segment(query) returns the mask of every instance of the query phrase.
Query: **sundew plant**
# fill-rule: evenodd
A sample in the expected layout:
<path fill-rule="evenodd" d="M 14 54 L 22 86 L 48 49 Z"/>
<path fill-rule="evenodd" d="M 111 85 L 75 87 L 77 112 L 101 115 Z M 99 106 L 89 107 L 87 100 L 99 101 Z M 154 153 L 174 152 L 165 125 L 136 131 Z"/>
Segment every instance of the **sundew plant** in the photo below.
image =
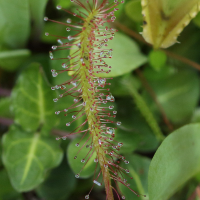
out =
<path fill-rule="evenodd" d="M 79 200 L 83 199 L 102 200 L 199 200 L 200 176 L 200 112 L 199 106 L 200 92 L 199 73 L 200 67 L 199 52 L 200 40 L 199 36 L 200 26 L 200 0 L 54 0 L 0 0 L 0 136 L 0 200 Z"/>

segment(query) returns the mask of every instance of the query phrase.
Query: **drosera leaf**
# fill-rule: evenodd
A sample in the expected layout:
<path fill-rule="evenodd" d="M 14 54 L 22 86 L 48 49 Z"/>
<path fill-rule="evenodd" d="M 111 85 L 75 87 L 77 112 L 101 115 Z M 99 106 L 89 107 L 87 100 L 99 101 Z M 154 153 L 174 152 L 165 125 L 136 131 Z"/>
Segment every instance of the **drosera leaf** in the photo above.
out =
<path fill-rule="evenodd" d="M 115 33 L 115 37 L 114 40 L 109 41 L 108 44 L 107 49 L 112 49 L 113 53 L 112 58 L 107 58 L 103 59 L 108 66 L 112 66 L 111 67 L 106 69 L 111 70 L 109 73 L 95 73 L 95 76 L 100 77 L 115 77 L 123 75 L 128 73 L 138 68 L 143 65 L 147 62 L 147 57 L 141 53 L 139 48 L 135 41 L 125 35 L 121 33 Z M 70 50 L 70 56 L 75 56 L 73 54 L 78 50 L 78 46 Z M 71 76 L 75 72 L 71 71 L 67 73 Z M 70 59 L 70 63 L 74 63 L 74 59 Z"/>
<path fill-rule="evenodd" d="M 129 171 L 128 176 L 133 177 L 133 179 L 129 181 L 129 178 L 124 175 L 124 178 L 127 179 L 127 183 L 129 183 L 131 188 L 135 191 L 140 194 L 140 197 L 139 197 L 135 195 L 125 186 L 121 184 L 119 184 L 119 187 L 126 200 L 148 200 L 148 187 L 147 189 L 148 183 L 148 173 L 150 162 L 151 161 L 149 158 L 135 154 L 131 155 L 126 156 L 126 160 L 130 161 L 128 165 L 122 164 L 124 165 L 120 165 L 125 169 L 128 169 Z M 146 197 L 142 196 L 145 195 L 146 195 Z"/>
<path fill-rule="evenodd" d="M 0 68 L 2 68 L 8 71 L 13 71 L 17 69 L 31 54 L 31 52 L 27 49 L 17 49 L 19 50 L 2 51 L 0 53 Z"/>
<path fill-rule="evenodd" d="M 177 42 L 177 38 L 184 28 L 188 25 L 192 18 L 196 16 L 200 9 L 200 1 L 198 0 L 158 0 L 142 0 L 141 3 L 143 9 L 142 13 L 144 17 L 143 20 L 143 31 L 142 35 L 146 41 L 154 46 L 154 48 L 166 48 L 172 45 Z"/>
<path fill-rule="evenodd" d="M 133 0 L 135 1 L 130 1 L 127 3 L 126 3 L 125 7 L 125 11 L 128 17 L 134 21 L 139 22 L 141 22 L 143 18 L 142 15 L 142 13 L 141 0 Z"/>
<path fill-rule="evenodd" d="M 148 180 L 149 200 L 166 200 L 174 194 L 180 187 L 182 185 L 191 178 L 197 174 L 200 170 L 200 136 L 199 132 L 200 128 L 200 123 L 196 124 L 190 124 L 182 127 L 171 133 L 163 142 L 158 149 L 153 158 L 151 162 L 149 170 Z"/>
<path fill-rule="evenodd" d="M 81 138 L 83 137 L 78 137 L 73 140 L 72 140 L 67 149 L 67 159 L 70 166 L 75 175 L 79 174 L 79 177 L 82 178 L 87 178 L 93 175 L 95 170 L 96 165 L 97 163 L 93 161 L 96 157 L 96 152 L 94 152 L 88 162 L 87 161 L 92 152 L 92 150 L 86 158 L 86 156 L 90 150 L 91 139 L 85 144 L 88 138 L 86 135 L 81 141 Z M 82 159 L 85 159 L 85 162 L 81 162 Z M 85 146 L 82 148 L 83 144 Z M 81 151 L 78 153 L 79 149 Z M 82 172 L 81 170 L 82 168 L 83 168 Z M 77 156 L 77 158 L 74 157 Z M 87 162 L 87 164 L 85 163 Z M 81 173 L 79 172 L 81 171 Z"/>
<path fill-rule="evenodd" d="M 12 184 L 15 189 L 20 192 L 27 191 L 31 190 L 41 183 L 44 180 L 46 171 L 47 170 L 56 166 L 61 162 L 62 156 L 62 151 L 59 146 L 59 143 L 55 139 L 48 137 L 43 136 L 36 132 L 26 132 L 14 126 L 12 126 L 8 132 L 4 135 L 3 140 L 3 162 L 7 170 Z"/>
<path fill-rule="evenodd" d="M 41 126 L 40 128 L 44 128 L 51 129 L 55 125 L 56 121 L 56 117 L 54 113 L 55 112 L 53 99 L 53 95 L 52 91 L 45 78 L 41 67 L 39 63 L 33 63 L 21 73 L 15 86 L 12 92 L 13 109 L 15 116 L 14 121 L 22 126 L 24 130 L 31 131 L 35 131 Z"/>
<path fill-rule="evenodd" d="M 5 0 L 1 0 L 0 3 L 0 45 L 10 48 L 19 48 L 24 47 L 28 39 L 30 31 L 30 21 L 29 4 L 27 0 L 23 0 L 17 1 L 9 0 L 3 1 Z"/>

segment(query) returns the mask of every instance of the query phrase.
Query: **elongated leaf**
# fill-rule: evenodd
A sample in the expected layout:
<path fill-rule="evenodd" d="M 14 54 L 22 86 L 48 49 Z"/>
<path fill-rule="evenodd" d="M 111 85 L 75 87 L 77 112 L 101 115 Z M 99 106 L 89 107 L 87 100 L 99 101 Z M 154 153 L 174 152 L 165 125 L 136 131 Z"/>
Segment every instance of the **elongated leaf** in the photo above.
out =
<path fill-rule="evenodd" d="M 31 52 L 27 49 L 19 49 L 21 50 L 16 50 L 0 52 L 0 67 L 6 70 L 11 71 L 16 70 L 26 59 L 26 58 L 30 56 Z"/>
<path fill-rule="evenodd" d="M 166 200 L 176 192 L 180 186 L 184 184 L 188 180 L 200 171 L 200 136 L 199 132 L 200 128 L 200 124 L 190 124 L 192 125 L 187 125 L 177 130 L 172 133 L 166 138 L 158 149 L 154 156 L 150 166 L 148 179 L 149 199 L 152 200 Z"/>
<path fill-rule="evenodd" d="M 33 131 L 37 130 L 41 126 L 49 129 L 54 126 L 56 120 L 54 112 L 55 112 L 53 98 L 53 94 L 49 86 L 43 76 L 43 72 L 38 63 L 32 63 L 27 69 L 22 72 L 18 80 L 17 84 L 16 84 L 12 93 L 13 107 L 14 112 L 15 116 L 15 122 L 21 125 L 25 129 L 29 131 L 31 130 Z"/>
<path fill-rule="evenodd" d="M 62 158 L 62 152 L 57 141 L 53 139 L 44 137 L 37 133 L 28 133 L 13 126 L 8 133 L 3 137 L 3 162 L 9 174 L 10 179 L 13 186 L 17 191 L 27 191 L 31 190 L 41 183 L 44 179 L 46 170 L 54 167 L 58 165 Z"/>
<path fill-rule="evenodd" d="M 146 103 L 138 92 L 134 89 L 133 84 L 131 79 L 124 81 L 123 85 L 124 84 L 125 84 L 130 93 L 133 97 L 135 103 L 143 116 L 146 120 L 148 124 L 149 125 L 156 136 L 158 140 L 163 140 L 164 138 L 164 136 L 161 131 L 152 113 L 148 107 Z"/>
<path fill-rule="evenodd" d="M 128 168 L 130 177 L 134 177 L 133 178 L 131 181 L 127 176 L 126 178 L 128 183 L 130 183 L 130 188 L 134 190 L 136 192 L 140 194 L 141 194 L 140 197 L 137 196 L 132 192 L 125 186 L 121 184 L 119 186 L 122 193 L 125 197 L 126 200 L 148 200 L 148 191 L 147 187 L 148 183 L 148 172 L 150 163 L 150 159 L 142 156 L 136 155 L 132 155 L 126 156 L 126 158 L 129 162 L 129 164 L 128 166 L 124 164 L 120 166 L 122 166 L 124 169 Z M 145 195 L 146 195 L 146 197 L 142 196 Z"/>
<path fill-rule="evenodd" d="M 30 21 L 29 8 L 29 4 L 27 0 L 22 0 L 18 1 L 14 0 L 0 0 L 0 44 L 7 47 L 12 48 L 16 48 L 23 47 L 25 44 L 28 38 L 30 31 Z"/>
<path fill-rule="evenodd" d="M 147 42 L 151 43 L 155 48 L 166 48 L 172 45 L 177 42 L 177 38 L 184 28 L 186 26 L 189 24 L 190 20 L 196 16 L 200 9 L 200 0 L 142 0 L 141 2 L 143 9 L 142 13 L 144 17 L 143 30 L 143 36 Z"/>

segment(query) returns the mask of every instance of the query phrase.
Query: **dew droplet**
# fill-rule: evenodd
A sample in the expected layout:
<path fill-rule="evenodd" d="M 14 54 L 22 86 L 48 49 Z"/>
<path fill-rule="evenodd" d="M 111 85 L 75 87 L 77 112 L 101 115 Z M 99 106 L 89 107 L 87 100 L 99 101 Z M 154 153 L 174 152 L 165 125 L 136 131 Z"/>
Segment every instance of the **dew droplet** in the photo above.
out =
<path fill-rule="evenodd" d="M 110 108 L 108 109 L 113 109 L 115 107 L 112 105 L 108 107 Z"/>
<path fill-rule="evenodd" d="M 69 109 L 64 109 L 64 112 L 67 112 L 68 110 Z"/>
<path fill-rule="evenodd" d="M 125 170 L 127 174 L 128 173 L 131 172 L 127 169 Z"/>
<path fill-rule="evenodd" d="M 78 99 L 74 99 L 74 102 L 77 103 L 78 101 Z"/>
<path fill-rule="evenodd" d="M 67 125 L 65 126 L 70 126 L 70 122 L 69 122 L 65 124 Z"/>
<path fill-rule="evenodd" d="M 53 54 L 50 50 L 49 52 L 49 55 L 50 59 L 53 59 Z"/>
<path fill-rule="evenodd" d="M 53 99 L 54 102 L 57 102 L 58 100 L 58 98 Z"/>
<path fill-rule="evenodd" d="M 122 199 L 125 199 L 125 196 L 122 196 Z"/>
<path fill-rule="evenodd" d="M 89 195 L 87 195 L 86 194 L 85 199 L 89 199 Z"/>
<path fill-rule="evenodd" d="M 67 23 L 71 23 L 72 22 L 70 18 L 69 17 L 66 21 Z"/>
<path fill-rule="evenodd" d="M 85 163 L 85 159 L 82 159 L 81 162 L 84 163 Z"/>
<path fill-rule="evenodd" d="M 57 49 L 57 46 L 54 45 L 53 47 L 52 45 L 52 49 L 55 50 Z"/>
<path fill-rule="evenodd" d="M 63 45 L 63 43 L 61 39 L 57 39 L 57 42 L 62 45 Z"/>
<path fill-rule="evenodd" d="M 62 68 L 67 68 L 67 65 L 64 63 L 62 63 Z"/>
<path fill-rule="evenodd" d="M 80 177 L 80 174 L 76 174 L 75 177 L 78 178 Z"/>
<path fill-rule="evenodd" d="M 76 143 L 75 146 L 78 147 L 79 147 L 79 143 Z"/>
<path fill-rule="evenodd" d="M 65 140 L 68 138 L 65 136 L 63 136 L 62 139 Z"/>
<path fill-rule="evenodd" d="M 73 158 L 76 159 L 78 157 L 76 156 Z"/>
<path fill-rule="evenodd" d="M 119 121 L 115 124 L 120 125 L 121 125 L 121 121 L 120 123 Z"/>
<path fill-rule="evenodd" d="M 68 32 L 71 30 L 68 26 L 66 29 L 67 33 Z"/>
<path fill-rule="evenodd" d="M 57 136 L 56 140 L 60 140 L 59 136 L 58 138 Z"/>
<path fill-rule="evenodd" d="M 76 119 L 76 115 L 72 115 L 72 118 L 75 119 Z"/>
<path fill-rule="evenodd" d="M 117 111 L 113 111 L 113 114 L 117 114 Z"/>
<path fill-rule="evenodd" d="M 63 9 L 62 8 L 59 4 L 56 8 L 59 10 Z"/>
<path fill-rule="evenodd" d="M 129 164 L 129 161 L 125 160 L 124 162 L 125 164 Z"/>
<path fill-rule="evenodd" d="M 97 163 L 98 161 L 97 157 L 96 159 L 95 157 L 94 162 Z"/>
<path fill-rule="evenodd" d="M 48 17 L 44 17 L 44 21 L 48 21 Z"/>
<path fill-rule="evenodd" d="M 55 87 L 51 87 L 51 90 L 55 90 Z"/>
<path fill-rule="evenodd" d="M 45 36 L 49 36 L 49 33 L 47 32 L 45 32 Z"/>
<path fill-rule="evenodd" d="M 56 111 L 55 114 L 58 115 L 60 114 L 60 111 Z"/>
<path fill-rule="evenodd" d="M 56 72 L 52 72 L 52 76 L 55 77 L 57 77 L 58 73 Z"/>
<path fill-rule="evenodd" d="M 73 37 L 69 35 L 68 37 L 67 37 L 69 41 L 73 40 Z"/>

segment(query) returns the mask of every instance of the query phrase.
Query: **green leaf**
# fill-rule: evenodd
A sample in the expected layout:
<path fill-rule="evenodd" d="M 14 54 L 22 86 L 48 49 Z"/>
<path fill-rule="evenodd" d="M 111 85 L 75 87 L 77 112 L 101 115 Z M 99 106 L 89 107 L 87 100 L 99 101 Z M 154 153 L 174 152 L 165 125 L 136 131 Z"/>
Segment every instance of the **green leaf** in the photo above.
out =
<path fill-rule="evenodd" d="M 11 98 L 9 97 L 4 97 L 6 98 L 1 98 L 0 101 L 0 116 L 2 117 L 13 118 L 13 115 L 10 110 L 11 102 Z"/>
<path fill-rule="evenodd" d="M 22 198 L 20 194 L 14 190 L 11 184 L 7 173 L 5 169 L 4 169 L 0 171 L 0 199 L 3 200 L 21 200 Z"/>
<path fill-rule="evenodd" d="M 158 0 L 141 0 L 142 8 L 143 8 L 142 13 L 144 17 L 143 36 L 147 42 L 153 45 L 155 49 L 160 48 L 166 48 L 172 45 L 177 42 L 177 38 L 184 28 L 189 24 L 190 20 L 196 16 L 200 9 L 199 0 Z"/>
<path fill-rule="evenodd" d="M 52 170 L 47 178 L 44 183 L 43 183 L 37 188 L 37 192 L 42 199 L 55 200 L 66 200 L 69 195 L 71 194 L 73 189 L 74 189 L 76 182 L 76 178 L 75 178 L 73 173 L 67 164 L 67 163 L 64 158 L 64 162 L 62 162 L 60 166 Z"/>
<path fill-rule="evenodd" d="M 32 63 L 30 66 L 21 73 L 12 93 L 13 109 L 15 115 L 15 119 L 14 119 L 16 123 L 21 125 L 25 130 L 29 131 L 33 131 L 37 130 L 42 125 L 44 129 L 51 129 L 55 125 L 56 119 L 54 107 L 53 97 L 53 93 L 50 87 L 45 79 L 41 67 L 40 69 L 40 64 L 36 63 Z"/>
<path fill-rule="evenodd" d="M 55 0 L 53 1 L 55 6 L 60 5 L 64 8 L 69 8 L 72 4 L 72 2 L 71 1 L 61 0 Z"/>
<path fill-rule="evenodd" d="M 59 144 L 56 140 L 42 136 L 38 133 L 29 133 L 19 129 L 15 127 L 11 127 L 8 133 L 4 135 L 3 140 L 3 162 L 7 170 L 13 186 L 16 190 L 21 192 L 24 191 L 28 191 L 33 189 L 43 181 L 45 177 L 45 171 L 56 166 L 61 162 L 62 156 L 62 152 L 60 148 L 59 149 Z"/>
<path fill-rule="evenodd" d="M 125 11 L 129 18 L 130 18 L 134 21 L 139 22 L 141 22 L 143 18 L 142 15 L 142 11 L 141 0 L 133 0 L 135 1 L 130 1 L 127 3 L 126 3 L 125 7 Z"/>
<path fill-rule="evenodd" d="M 164 67 L 165 64 L 167 60 L 167 56 L 166 55 L 163 51 L 158 50 L 154 50 L 150 52 L 149 57 L 150 64 L 153 68 L 154 69 L 157 71 L 160 71 L 161 68 Z"/>
<path fill-rule="evenodd" d="M 69 145 L 67 149 L 67 158 L 70 166 L 72 170 L 75 174 L 80 174 L 80 178 L 87 178 L 93 175 L 95 171 L 95 168 L 96 164 L 94 161 L 94 160 L 96 157 L 96 152 L 94 152 L 88 162 L 87 161 L 88 159 L 92 152 L 91 151 L 87 157 L 86 156 L 89 151 L 90 151 L 90 147 L 86 148 L 86 145 L 90 145 L 91 143 L 91 137 L 87 144 L 84 143 L 88 140 L 86 139 L 88 139 L 86 135 L 81 141 L 81 137 L 75 138 Z M 82 161 L 80 160 L 85 159 L 85 163 L 80 162 Z M 79 145 L 77 148 L 76 144 L 79 143 Z M 74 157 L 77 156 L 77 157 L 75 160 Z M 82 148 L 83 144 L 85 146 Z M 78 153 L 79 149 L 81 151 Z M 81 170 L 83 168 L 82 172 Z M 87 162 L 87 165 L 86 163 Z M 84 168 L 83 167 L 84 165 Z"/>
<path fill-rule="evenodd" d="M 156 120 L 155 119 L 152 113 L 148 107 L 146 103 L 142 97 L 133 86 L 133 83 L 131 79 L 126 79 L 123 84 L 126 86 L 130 93 L 133 98 L 136 105 L 145 119 L 152 130 L 153 131 L 155 135 L 158 140 L 163 140 L 164 138 L 164 136 L 161 131 Z"/>
<path fill-rule="evenodd" d="M 13 71 L 17 69 L 30 55 L 32 53 L 27 49 L 18 49 L 20 50 L 4 51 L 0 52 L 0 67 L 4 69 L 9 71 Z"/>
<path fill-rule="evenodd" d="M 191 116 L 199 100 L 200 91 L 198 75 L 193 71 L 189 70 L 181 70 L 183 71 L 178 71 L 172 75 L 164 79 L 156 80 L 150 80 L 148 81 L 155 93 L 159 102 L 164 110 L 168 118 L 174 123 L 181 123 L 189 119 Z M 150 107 L 158 112 L 157 107 L 150 96 L 146 94 L 145 98 L 149 104 Z"/>
<path fill-rule="evenodd" d="M 104 77 L 114 77 L 122 75 L 132 71 L 141 66 L 147 62 L 147 60 L 146 56 L 141 53 L 137 44 L 135 41 L 125 35 L 121 33 L 116 33 L 114 39 L 108 42 L 108 44 L 107 48 L 109 49 L 113 49 L 113 55 L 111 59 L 109 58 L 104 59 L 107 65 L 112 67 L 110 73 L 103 73 L 97 74 L 97 76 Z"/>
<path fill-rule="evenodd" d="M 148 172 L 150 163 L 150 159 L 142 156 L 136 155 L 132 155 L 126 156 L 126 160 L 130 161 L 128 166 L 124 164 L 120 166 L 122 166 L 125 170 L 126 168 L 131 172 L 127 175 L 131 175 L 129 176 L 134 178 L 131 181 L 127 176 L 126 178 L 128 183 L 130 183 L 130 188 L 134 190 L 136 192 L 140 194 L 141 194 L 140 197 L 137 196 L 132 192 L 125 186 L 121 184 L 119 184 L 120 189 L 123 195 L 125 196 L 126 200 L 143 200 L 148 199 L 148 192 L 147 185 Z M 147 197 L 145 198 L 144 196 L 141 195 L 146 195 Z"/>
<path fill-rule="evenodd" d="M 31 13 L 31 17 L 34 23 L 34 27 L 35 35 L 36 36 L 40 35 L 43 27 L 44 21 L 43 19 L 44 15 L 45 8 L 48 1 L 49 0 L 33 0 L 35 1 L 29 0 L 30 11 Z"/>
<path fill-rule="evenodd" d="M 148 182 L 149 198 L 151 200 L 166 200 L 174 194 L 179 188 L 182 185 L 200 171 L 200 136 L 199 132 L 200 128 L 200 124 L 190 124 L 192 125 L 187 125 L 177 130 L 172 133 L 166 138 L 158 149 L 153 158 L 150 166 L 148 178 Z"/>
<path fill-rule="evenodd" d="M 30 30 L 30 19 L 29 8 L 29 4 L 27 0 L 22 0 L 18 1 L 14 0 L 0 0 L 0 45 L 2 45 L 11 48 L 19 48 L 25 46 L 26 43 L 29 36 Z"/>

